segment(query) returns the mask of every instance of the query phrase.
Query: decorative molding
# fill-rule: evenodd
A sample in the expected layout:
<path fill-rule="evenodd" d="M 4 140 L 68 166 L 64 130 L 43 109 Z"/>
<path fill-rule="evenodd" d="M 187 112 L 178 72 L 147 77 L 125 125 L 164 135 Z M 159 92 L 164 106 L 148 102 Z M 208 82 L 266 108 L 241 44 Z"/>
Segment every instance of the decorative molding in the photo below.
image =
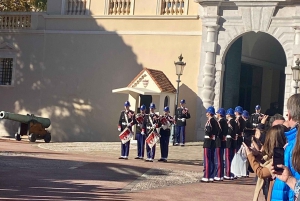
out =
<path fill-rule="evenodd" d="M 88 34 L 107 35 L 163 35 L 186 36 L 201 36 L 202 34 L 202 32 L 195 31 L 194 33 L 193 31 L 187 32 L 174 32 L 168 31 L 170 32 L 160 31 L 71 31 L 53 30 L 45 30 L 45 33 L 48 34 Z"/>
<path fill-rule="evenodd" d="M 4 52 L 2 51 L 9 52 L 16 52 L 17 50 L 14 46 L 6 42 L 5 42 L 1 44 L 0 45 L 0 51 L 1 51 Z"/>
<path fill-rule="evenodd" d="M 138 78 L 131 86 L 133 88 L 137 86 L 138 84 L 144 80 L 144 78 L 148 76 L 148 75 L 146 72 Z"/>
<path fill-rule="evenodd" d="M 136 19 L 143 20 L 197 20 L 199 19 L 199 15 L 188 15 L 190 16 L 182 15 L 135 15 L 137 16 L 131 15 L 118 16 L 110 15 L 88 15 L 90 16 L 84 15 L 43 15 L 45 19 L 78 19 L 76 18 L 85 19 L 117 19 L 136 20 Z"/>
<path fill-rule="evenodd" d="M 199 31 L 192 31 L 182 32 L 162 31 L 78 31 L 52 30 L 0 30 L 0 34 L 6 34 L 4 33 L 11 34 L 75 34 L 96 35 L 159 35 L 178 36 L 201 36 L 203 32 Z"/>
<path fill-rule="evenodd" d="M 240 13 L 242 16 L 243 21 L 244 23 L 245 31 L 254 31 L 256 32 L 261 31 L 266 32 L 269 28 L 273 14 L 275 10 L 275 6 L 271 6 L 273 7 L 241 7 L 240 9 Z"/>

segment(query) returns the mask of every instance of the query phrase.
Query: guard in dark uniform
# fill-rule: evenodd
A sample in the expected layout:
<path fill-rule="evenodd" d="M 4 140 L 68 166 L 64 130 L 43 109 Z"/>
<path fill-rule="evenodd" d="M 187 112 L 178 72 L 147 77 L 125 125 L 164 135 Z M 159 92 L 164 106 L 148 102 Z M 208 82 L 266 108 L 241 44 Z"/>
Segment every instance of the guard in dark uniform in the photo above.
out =
<path fill-rule="evenodd" d="M 236 138 L 237 128 L 238 130 L 237 124 L 235 120 L 234 110 L 231 108 L 229 108 L 226 112 L 227 123 L 228 125 L 228 130 L 226 138 L 225 158 L 225 172 L 224 179 L 231 180 L 235 177 L 234 176 L 231 172 L 231 163 L 234 156 L 234 151 L 236 148 L 236 140 L 233 140 Z"/>
<path fill-rule="evenodd" d="M 176 115 L 176 144 L 175 142 L 176 147 L 180 142 L 181 146 L 184 146 L 185 144 L 185 135 L 186 119 L 188 119 L 191 117 L 189 111 L 188 112 L 188 108 L 185 107 L 185 103 L 186 103 L 184 99 L 180 101 L 180 107 L 177 108 Z"/>
<path fill-rule="evenodd" d="M 133 111 L 129 109 L 130 105 L 130 102 L 128 101 L 126 101 L 124 105 L 125 109 L 125 110 L 122 111 L 119 120 L 118 127 L 118 131 L 122 132 L 124 129 L 129 128 L 132 132 L 132 127 L 134 124 L 135 115 Z M 126 144 L 121 143 L 121 156 L 118 158 L 121 159 L 128 159 L 130 144 L 130 139 L 129 141 L 125 143 Z"/>
<path fill-rule="evenodd" d="M 172 118 L 169 114 L 169 108 L 167 105 L 164 109 L 164 115 L 160 118 L 165 118 L 167 122 L 165 123 L 167 124 L 162 124 L 160 129 L 160 133 L 161 137 L 160 140 L 161 158 L 157 161 L 162 162 L 167 162 L 169 146 L 170 132 L 170 128 L 174 121 L 173 116 Z"/>
<path fill-rule="evenodd" d="M 243 131 L 245 127 L 245 121 L 242 117 L 243 109 L 241 106 L 237 106 L 235 109 L 235 112 L 236 120 L 239 130 L 238 128 L 236 140 L 237 140 L 237 146 L 235 152 L 236 153 L 240 148 L 242 144 L 243 140 Z"/>
<path fill-rule="evenodd" d="M 261 121 L 264 115 L 264 114 L 261 113 L 260 110 L 261 112 L 261 107 L 260 105 L 256 105 L 255 109 L 255 113 L 251 114 L 250 121 L 251 125 L 252 123 L 253 128 L 256 128 Z"/>
<path fill-rule="evenodd" d="M 203 178 L 200 180 L 203 182 L 213 182 L 214 180 L 214 161 L 215 141 L 216 135 L 220 134 L 219 133 L 220 129 L 219 125 L 217 121 L 214 117 L 215 114 L 215 110 L 213 106 L 209 106 L 206 111 L 206 115 L 208 119 L 206 124 L 205 125 L 205 133 L 203 146 L 204 150 L 203 152 L 204 154 L 204 163 L 203 161 L 204 170 L 203 168 L 204 173 Z"/>
<path fill-rule="evenodd" d="M 146 129 L 144 125 L 144 123 L 146 115 L 145 110 L 146 112 L 146 107 L 147 106 L 143 105 L 140 108 L 140 114 L 135 115 L 137 116 L 141 116 L 142 117 L 141 121 L 143 122 L 137 122 L 139 121 L 135 120 L 136 127 L 136 131 L 137 147 L 137 157 L 134 158 L 137 159 L 142 159 L 144 158 L 145 142 L 146 137 L 145 133 Z"/>
<path fill-rule="evenodd" d="M 228 131 L 228 126 L 226 118 L 226 112 L 224 108 L 220 108 L 217 112 L 217 116 L 220 129 L 220 131 L 218 135 L 216 137 L 216 146 L 214 159 L 215 163 L 215 167 L 214 180 L 217 181 L 222 181 L 224 178 L 224 150 L 226 146 L 226 138 Z"/>
<path fill-rule="evenodd" d="M 245 123 L 245 128 L 243 129 L 247 128 L 248 129 L 252 129 L 253 127 L 250 121 L 249 116 L 249 112 L 245 110 L 244 110 L 242 114 L 242 118 L 244 119 Z"/>
<path fill-rule="evenodd" d="M 160 127 L 159 115 L 155 114 L 155 110 L 156 108 L 154 103 L 151 103 L 150 106 L 150 111 L 149 115 L 146 116 L 145 122 L 145 126 L 147 130 L 146 131 L 146 139 L 150 133 L 151 134 L 152 131 L 155 131 L 156 133 L 156 129 Z M 146 162 L 153 162 L 155 155 L 156 145 L 154 145 L 151 149 L 148 144 L 146 144 L 147 158 L 145 161 Z"/>

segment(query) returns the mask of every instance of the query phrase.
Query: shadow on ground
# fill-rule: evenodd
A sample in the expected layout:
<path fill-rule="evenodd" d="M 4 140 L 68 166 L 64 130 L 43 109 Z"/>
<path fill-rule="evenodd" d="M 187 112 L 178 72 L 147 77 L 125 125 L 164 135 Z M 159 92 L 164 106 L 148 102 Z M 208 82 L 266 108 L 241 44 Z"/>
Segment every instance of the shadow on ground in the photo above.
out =
<path fill-rule="evenodd" d="M 49 159 L 44 159 L 35 157 L 21 156 L 6 156 L 0 155 L 0 194 L 2 199 L 25 200 L 112 200 L 116 201 L 127 200 L 131 200 L 128 196 L 118 193 L 128 182 L 132 182 L 138 178 L 144 173 L 150 169 L 123 164 L 95 162 L 91 163 L 77 161 Z"/>

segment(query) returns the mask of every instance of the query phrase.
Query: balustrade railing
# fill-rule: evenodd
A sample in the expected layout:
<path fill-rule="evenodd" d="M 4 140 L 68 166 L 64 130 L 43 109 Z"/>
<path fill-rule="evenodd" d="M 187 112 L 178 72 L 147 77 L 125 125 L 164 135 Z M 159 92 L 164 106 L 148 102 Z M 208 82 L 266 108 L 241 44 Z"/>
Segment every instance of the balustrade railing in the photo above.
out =
<path fill-rule="evenodd" d="M 109 7 L 108 14 L 111 15 L 132 15 L 133 11 L 133 6 L 134 0 L 109 0 Z"/>
<path fill-rule="evenodd" d="M 86 15 L 87 9 L 87 0 L 68 0 L 67 3 L 67 15 Z"/>
<path fill-rule="evenodd" d="M 161 0 L 161 15 L 181 15 L 186 14 L 186 6 L 188 0 Z"/>
<path fill-rule="evenodd" d="M 31 15 L 29 12 L 28 14 L 22 13 L 10 12 L 4 13 L 6 12 L 0 12 L 0 29 L 27 29 L 31 28 Z"/>

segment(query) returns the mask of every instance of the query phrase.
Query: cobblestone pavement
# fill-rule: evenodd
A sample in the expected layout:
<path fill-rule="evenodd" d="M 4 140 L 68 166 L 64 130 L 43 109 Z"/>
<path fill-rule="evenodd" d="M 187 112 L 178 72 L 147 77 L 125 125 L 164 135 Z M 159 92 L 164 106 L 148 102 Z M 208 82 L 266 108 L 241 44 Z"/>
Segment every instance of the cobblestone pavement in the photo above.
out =
<path fill-rule="evenodd" d="M 120 153 L 120 142 L 71 142 L 69 143 L 40 143 L 38 146 L 41 148 L 54 151 L 70 152 L 75 153 L 83 153 L 93 155 L 101 155 L 105 154 L 114 157 L 119 157 Z M 183 147 L 179 146 L 175 146 L 169 145 L 169 155 L 168 162 L 171 163 L 187 164 L 194 165 L 198 165 L 202 164 L 203 156 L 202 142 L 189 142 Z M 130 154 L 129 158 L 134 158 L 137 153 L 137 148 L 136 141 L 132 141 L 130 145 Z M 158 142 L 156 149 L 156 158 L 160 159 L 160 148 Z"/>
<path fill-rule="evenodd" d="M 170 151 L 168 163 L 160 163 L 156 161 L 149 163 L 133 159 L 136 154 L 136 143 L 131 143 L 129 160 L 119 160 L 120 142 L 84 142 L 62 143 L 45 143 L 41 142 L 31 143 L 26 140 L 19 142 L 12 140 L 0 140 L 0 200 L 111 200 L 115 201 L 122 200 L 195 200 L 226 201 L 251 200 L 255 186 L 253 174 L 250 178 L 244 178 L 232 181 L 216 182 L 207 184 L 199 182 L 202 175 L 202 142 L 187 143 L 185 147 L 175 146 L 170 146 Z M 158 144 L 156 158 L 160 158 L 160 152 Z"/>

